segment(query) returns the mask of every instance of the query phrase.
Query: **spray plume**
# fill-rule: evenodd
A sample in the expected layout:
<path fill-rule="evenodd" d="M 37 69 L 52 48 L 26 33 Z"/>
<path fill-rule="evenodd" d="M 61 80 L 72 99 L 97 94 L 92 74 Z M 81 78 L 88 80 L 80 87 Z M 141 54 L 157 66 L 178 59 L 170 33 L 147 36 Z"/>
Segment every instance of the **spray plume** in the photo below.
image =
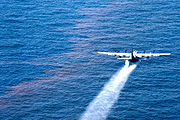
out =
<path fill-rule="evenodd" d="M 104 87 L 101 91 L 89 105 L 84 113 L 81 117 L 80 120 L 105 120 L 107 117 L 109 113 L 111 108 L 113 105 L 118 99 L 120 91 L 121 91 L 125 84 L 128 78 L 128 77 L 132 71 L 136 68 L 136 65 L 133 65 L 129 66 L 129 61 L 127 61 L 126 60 L 125 65 L 122 69 L 118 70 L 118 71 L 115 75 L 114 74 L 110 80 Z"/>

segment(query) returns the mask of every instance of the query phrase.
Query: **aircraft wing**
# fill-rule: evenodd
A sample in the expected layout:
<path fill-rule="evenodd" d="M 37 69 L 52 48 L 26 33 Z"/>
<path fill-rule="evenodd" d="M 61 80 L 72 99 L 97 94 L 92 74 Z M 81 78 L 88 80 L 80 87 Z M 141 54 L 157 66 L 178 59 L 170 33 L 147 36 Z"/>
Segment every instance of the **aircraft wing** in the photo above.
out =
<path fill-rule="evenodd" d="M 100 54 L 105 54 L 113 56 L 117 56 L 124 57 L 129 57 L 130 55 L 130 53 L 121 53 L 109 52 L 97 52 Z"/>
<path fill-rule="evenodd" d="M 151 57 L 156 56 L 167 55 L 171 55 L 171 53 L 137 53 L 136 56 L 139 57 Z"/>

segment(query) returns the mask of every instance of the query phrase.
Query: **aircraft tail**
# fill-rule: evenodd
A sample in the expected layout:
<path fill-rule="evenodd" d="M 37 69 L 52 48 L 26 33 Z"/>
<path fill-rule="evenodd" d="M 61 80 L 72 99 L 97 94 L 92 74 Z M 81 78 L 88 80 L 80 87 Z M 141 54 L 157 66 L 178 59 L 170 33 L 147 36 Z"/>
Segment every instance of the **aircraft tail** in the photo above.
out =
<path fill-rule="evenodd" d="M 133 48 L 131 48 L 131 53 L 130 58 L 131 60 L 134 56 L 133 55 Z"/>

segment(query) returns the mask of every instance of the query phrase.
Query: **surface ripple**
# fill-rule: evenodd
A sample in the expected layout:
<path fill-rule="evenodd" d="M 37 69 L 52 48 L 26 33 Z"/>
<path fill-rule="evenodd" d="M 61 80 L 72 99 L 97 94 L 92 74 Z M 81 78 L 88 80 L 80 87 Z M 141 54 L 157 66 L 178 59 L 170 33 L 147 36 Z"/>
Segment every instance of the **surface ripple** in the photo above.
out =
<path fill-rule="evenodd" d="M 43 0 L 39 1 L 15 0 L 5 1 L 7 0 L 0 0 L 0 15 L 1 19 L 0 24 L 0 38 L 1 42 L 0 47 L 0 81 L 0 119 L 4 120 L 27 119 L 41 120 L 42 119 L 53 120 L 57 119 L 62 120 L 71 120 L 78 119 L 85 110 L 88 105 L 100 91 L 104 85 L 119 68 L 123 66 L 124 61 L 120 61 L 110 56 L 105 56 L 97 54 L 98 51 L 107 51 L 111 52 L 118 51 L 124 52 L 124 50 L 132 47 L 139 51 L 143 51 L 152 52 L 154 49 L 157 52 L 171 52 L 171 56 L 160 57 L 141 62 L 128 80 L 117 101 L 114 105 L 107 119 L 110 120 L 115 119 L 119 120 L 128 119 L 179 119 L 180 104 L 180 84 L 179 79 L 180 71 L 179 63 L 180 18 L 180 2 L 177 0 L 144 1 L 140 0 L 108 0 L 103 1 L 99 0 L 81 0 L 71 1 Z"/>

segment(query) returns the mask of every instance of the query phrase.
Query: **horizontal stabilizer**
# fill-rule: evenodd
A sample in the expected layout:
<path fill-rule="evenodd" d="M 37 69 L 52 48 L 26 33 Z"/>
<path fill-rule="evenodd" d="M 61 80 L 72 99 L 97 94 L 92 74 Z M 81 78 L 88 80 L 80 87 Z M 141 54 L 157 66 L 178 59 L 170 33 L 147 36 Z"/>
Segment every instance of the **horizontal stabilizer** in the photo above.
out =
<path fill-rule="evenodd" d="M 125 59 L 129 60 L 131 58 L 116 58 L 119 59 Z"/>

